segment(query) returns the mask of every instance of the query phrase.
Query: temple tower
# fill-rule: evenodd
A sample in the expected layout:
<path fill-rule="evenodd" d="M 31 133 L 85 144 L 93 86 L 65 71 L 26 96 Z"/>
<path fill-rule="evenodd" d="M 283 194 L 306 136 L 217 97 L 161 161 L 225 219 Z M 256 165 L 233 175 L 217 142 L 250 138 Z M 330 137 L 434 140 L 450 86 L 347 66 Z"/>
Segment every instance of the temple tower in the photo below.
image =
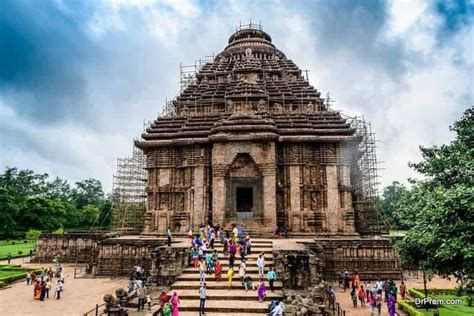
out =
<path fill-rule="evenodd" d="M 178 233 L 211 222 L 229 228 L 234 224 L 271 233 L 276 227 L 288 227 L 291 232 L 307 234 L 356 234 L 357 197 L 354 193 L 354 175 L 360 174 L 357 163 L 359 156 L 358 146 L 360 139 L 339 112 L 329 110 L 320 94 L 304 77 L 301 70 L 274 45 L 270 36 L 258 26 L 239 27 L 230 37 L 226 48 L 197 72 L 195 80 L 185 87 L 172 103 L 170 111 L 156 119 L 135 144 L 145 152 L 148 175 L 147 192 L 148 199 L 143 234 L 162 234 L 168 226 Z"/>

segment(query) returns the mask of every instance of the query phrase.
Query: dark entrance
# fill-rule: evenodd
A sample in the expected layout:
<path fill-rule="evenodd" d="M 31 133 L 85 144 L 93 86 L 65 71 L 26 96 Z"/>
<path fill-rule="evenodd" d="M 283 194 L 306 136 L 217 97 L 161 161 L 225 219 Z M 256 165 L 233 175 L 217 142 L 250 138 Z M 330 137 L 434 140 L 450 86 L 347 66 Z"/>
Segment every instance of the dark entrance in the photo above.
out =
<path fill-rule="evenodd" d="M 237 212 L 252 212 L 253 210 L 253 188 L 251 187 L 237 187 L 236 190 L 236 200 Z"/>

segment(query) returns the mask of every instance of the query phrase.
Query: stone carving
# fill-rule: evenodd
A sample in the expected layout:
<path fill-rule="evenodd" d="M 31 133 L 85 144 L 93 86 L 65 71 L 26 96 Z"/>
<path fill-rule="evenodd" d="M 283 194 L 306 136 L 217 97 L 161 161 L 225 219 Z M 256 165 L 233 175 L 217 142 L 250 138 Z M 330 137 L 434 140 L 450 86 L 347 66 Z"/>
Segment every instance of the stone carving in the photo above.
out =
<path fill-rule="evenodd" d="M 245 56 L 247 57 L 251 57 L 252 55 L 252 50 L 251 48 L 247 48 L 245 51 Z"/>
<path fill-rule="evenodd" d="M 181 115 L 185 116 L 189 115 L 189 110 L 187 106 L 188 105 L 184 105 L 181 111 Z"/>
<path fill-rule="evenodd" d="M 266 103 L 264 99 L 260 99 L 258 102 L 258 112 L 266 112 Z"/>
<path fill-rule="evenodd" d="M 232 100 L 227 100 L 227 106 L 226 108 L 227 112 L 233 112 L 234 110 L 234 104 Z"/>
<path fill-rule="evenodd" d="M 275 112 L 282 112 L 283 110 L 283 108 L 281 104 L 279 103 L 274 103 L 274 106 Z"/>
<path fill-rule="evenodd" d="M 113 295 L 109 294 L 105 294 L 103 298 L 103 300 L 106 304 L 105 306 L 106 310 L 108 310 L 114 308 L 120 308 L 119 302 Z"/>
<path fill-rule="evenodd" d="M 309 112 L 314 112 L 315 108 L 313 103 L 312 102 L 311 100 L 306 106 L 306 111 Z"/>

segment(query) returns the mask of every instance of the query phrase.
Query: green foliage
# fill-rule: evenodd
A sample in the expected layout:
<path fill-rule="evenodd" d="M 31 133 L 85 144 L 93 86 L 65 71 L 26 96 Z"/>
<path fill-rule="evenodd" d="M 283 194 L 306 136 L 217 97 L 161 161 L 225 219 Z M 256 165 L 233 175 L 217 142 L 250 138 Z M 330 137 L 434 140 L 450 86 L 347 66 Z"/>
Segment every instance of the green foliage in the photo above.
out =
<path fill-rule="evenodd" d="M 400 300 L 397 301 L 398 307 L 398 308 L 402 310 L 410 316 L 424 316 L 424 314 L 416 309 L 413 305 L 406 301 Z"/>
<path fill-rule="evenodd" d="M 401 222 L 398 216 L 398 210 L 400 209 L 400 205 L 404 197 L 408 193 L 408 189 L 402 184 L 396 181 L 394 181 L 390 186 L 385 187 L 380 202 L 380 214 L 390 225 L 397 229 L 406 229 L 410 227 Z"/>
<path fill-rule="evenodd" d="M 408 289 L 408 292 L 411 297 L 416 298 L 422 299 L 426 297 L 425 296 L 423 293 L 423 290 L 417 289 L 415 289 L 411 288 L 413 289 Z"/>
<path fill-rule="evenodd" d="M 64 234 L 64 232 L 65 232 L 63 228 L 58 228 L 57 230 L 53 231 L 53 234 Z"/>
<path fill-rule="evenodd" d="M 110 211 L 112 207 L 111 199 L 105 196 L 100 181 L 93 179 L 88 179 L 80 182 L 76 182 L 73 188 L 66 181 L 59 178 L 50 180 L 48 174 L 36 174 L 30 170 L 21 170 L 7 167 L 4 173 L 0 175 L 0 235 L 11 237 L 18 231 L 26 231 L 34 229 L 50 232 L 62 228 L 74 229 L 81 228 L 89 229 L 92 224 L 103 224 L 102 228 L 110 223 Z"/>
<path fill-rule="evenodd" d="M 462 284 L 472 290 L 472 283 L 474 279 L 474 248 L 473 244 L 474 218 L 474 124 L 474 108 L 467 110 L 461 120 L 455 123 L 451 129 L 456 132 L 457 136 L 450 144 L 428 148 L 421 148 L 424 161 L 410 165 L 424 175 L 425 179 L 421 181 L 413 181 L 414 185 L 410 191 L 405 194 L 399 204 L 398 215 L 402 224 L 412 228 L 406 234 L 403 240 L 396 245 L 402 264 L 407 267 L 424 269 L 428 274 L 452 275 L 458 270 L 462 275 Z"/>
<path fill-rule="evenodd" d="M 34 229 L 30 229 L 26 234 L 25 238 L 29 240 L 31 240 L 35 241 L 42 233 L 42 231 Z"/>

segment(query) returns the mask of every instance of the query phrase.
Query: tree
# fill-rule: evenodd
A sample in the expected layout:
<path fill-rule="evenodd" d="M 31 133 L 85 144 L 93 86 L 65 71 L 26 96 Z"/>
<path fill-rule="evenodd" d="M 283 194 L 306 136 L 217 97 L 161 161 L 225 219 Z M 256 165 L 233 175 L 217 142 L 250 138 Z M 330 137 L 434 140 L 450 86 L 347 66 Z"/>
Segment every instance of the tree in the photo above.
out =
<path fill-rule="evenodd" d="M 463 284 L 467 284 L 472 290 L 472 282 L 474 278 L 474 184 L 474 108 L 469 108 L 460 120 L 450 128 L 456 133 L 456 137 L 450 144 L 428 148 L 420 147 L 423 159 L 421 162 L 409 164 L 417 171 L 427 177 L 421 181 L 414 181 L 414 185 L 408 193 L 404 194 L 399 209 L 399 216 L 402 224 L 412 227 L 406 234 L 403 240 L 396 245 L 402 264 L 409 267 L 421 268 L 429 273 L 448 275 L 460 272 L 463 277 Z"/>
<path fill-rule="evenodd" d="M 16 218 L 18 214 L 19 208 L 17 204 L 15 203 L 15 199 L 11 192 L 4 187 L 0 187 L 0 230 L 5 237 L 11 236 L 15 231 L 17 227 L 16 222 Z"/>
<path fill-rule="evenodd" d="M 402 224 L 399 217 L 398 212 L 400 204 L 403 199 L 404 195 L 408 192 L 407 188 L 402 184 L 396 181 L 394 181 L 391 185 L 385 187 L 380 202 L 380 215 L 392 226 L 397 229 L 405 229 L 409 228 L 409 226 Z"/>
<path fill-rule="evenodd" d="M 27 229 L 34 229 L 50 231 L 56 230 L 64 225 L 66 212 L 64 204 L 61 200 L 44 196 L 36 196 L 27 198 L 25 203 L 19 213 L 18 221 L 25 232 Z"/>

